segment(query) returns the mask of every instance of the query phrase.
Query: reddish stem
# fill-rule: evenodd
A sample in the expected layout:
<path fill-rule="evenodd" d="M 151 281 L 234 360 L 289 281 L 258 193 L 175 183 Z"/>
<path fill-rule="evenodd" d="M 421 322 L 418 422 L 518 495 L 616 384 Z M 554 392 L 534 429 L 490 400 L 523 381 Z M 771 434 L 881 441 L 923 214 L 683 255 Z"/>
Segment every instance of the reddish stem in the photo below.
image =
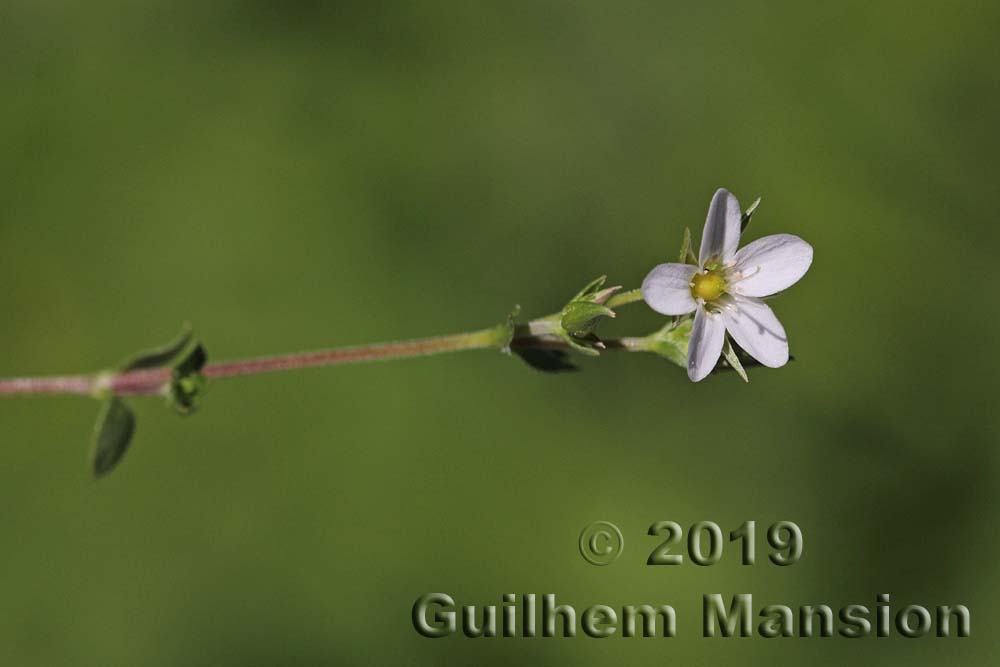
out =
<path fill-rule="evenodd" d="M 413 357 L 460 350 L 495 348 L 500 345 L 496 328 L 482 331 L 400 342 L 385 343 L 265 357 L 208 364 L 201 371 L 206 378 L 213 379 L 342 364 Z M 31 394 L 71 394 L 94 395 L 104 391 L 119 395 L 148 395 L 162 393 L 170 382 L 172 371 L 168 368 L 153 368 L 106 375 L 0 379 L 0 395 Z"/>
<path fill-rule="evenodd" d="M 0 395 L 31 394 L 75 394 L 88 395 L 92 393 L 93 381 L 92 376 L 72 376 L 0 379 Z"/>

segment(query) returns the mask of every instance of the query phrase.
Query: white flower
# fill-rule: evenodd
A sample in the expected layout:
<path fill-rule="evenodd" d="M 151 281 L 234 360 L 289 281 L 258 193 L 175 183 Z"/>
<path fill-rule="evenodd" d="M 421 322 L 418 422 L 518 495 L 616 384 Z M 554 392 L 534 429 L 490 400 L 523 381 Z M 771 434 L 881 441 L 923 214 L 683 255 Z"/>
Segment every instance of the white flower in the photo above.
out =
<path fill-rule="evenodd" d="M 703 233 L 697 265 L 670 263 L 658 265 L 645 278 L 641 289 L 644 300 L 653 310 L 666 315 L 682 315 L 695 312 L 687 362 L 689 379 L 696 382 L 707 376 L 717 364 L 724 345 L 726 331 L 750 355 L 766 367 L 779 367 L 787 363 L 789 356 L 787 339 L 784 329 L 770 308 L 762 299 L 790 287 L 804 275 L 812 262 L 813 250 L 809 244 L 794 235 L 782 234 L 763 237 L 737 251 L 741 230 L 741 210 L 737 198 L 725 189 L 718 189 L 711 202 Z"/>

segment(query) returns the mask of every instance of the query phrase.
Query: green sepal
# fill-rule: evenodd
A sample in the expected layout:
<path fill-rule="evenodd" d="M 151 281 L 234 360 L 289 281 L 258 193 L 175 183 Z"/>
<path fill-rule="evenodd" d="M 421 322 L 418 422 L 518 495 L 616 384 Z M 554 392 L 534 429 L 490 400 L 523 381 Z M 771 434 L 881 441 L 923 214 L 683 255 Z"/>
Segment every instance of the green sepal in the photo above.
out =
<path fill-rule="evenodd" d="M 175 359 L 191 342 L 193 338 L 193 331 L 190 323 L 185 323 L 182 330 L 174 340 L 163 346 L 139 352 L 120 364 L 120 372 L 161 367 L 167 365 Z"/>
<path fill-rule="evenodd" d="M 561 315 L 560 323 L 564 331 L 574 338 L 581 338 L 591 334 L 596 327 L 603 319 L 616 317 L 614 311 L 601 304 L 585 301 L 573 301 L 564 308 Z"/>
<path fill-rule="evenodd" d="M 681 249 L 679 255 L 679 262 L 683 264 L 689 263 L 697 265 L 698 263 L 698 259 L 695 255 L 692 248 L 692 235 L 689 227 L 685 227 Z"/>
<path fill-rule="evenodd" d="M 608 276 L 604 275 L 593 280 L 577 293 L 570 301 L 577 301 L 594 294 L 603 286 Z"/>
<path fill-rule="evenodd" d="M 687 368 L 687 356 L 693 322 L 693 318 L 685 317 L 671 322 L 658 331 L 644 339 L 643 349 L 656 354 L 683 368 Z"/>
<path fill-rule="evenodd" d="M 90 459 L 92 472 L 95 477 L 102 477 L 115 468 L 126 452 L 135 432 L 136 420 L 133 412 L 121 398 L 114 396 L 104 402 L 99 413 L 92 439 Z"/>
<path fill-rule="evenodd" d="M 601 276 L 589 283 L 569 301 L 569 304 L 580 302 L 604 304 L 617 292 L 622 288 L 618 286 L 603 288 L 607 276 Z"/>
<path fill-rule="evenodd" d="M 754 368 L 764 366 L 751 356 L 744 350 L 727 338 L 726 345 L 731 348 L 736 358 L 736 361 L 742 369 Z M 714 370 L 713 373 L 733 371 L 739 372 L 736 366 L 727 356 L 723 356 Z M 789 362 L 795 361 L 795 357 L 789 356 Z"/>
<path fill-rule="evenodd" d="M 723 355 L 726 361 L 733 370 L 742 378 L 745 383 L 750 383 L 746 372 L 728 336 L 726 336 L 723 348 Z"/>
<path fill-rule="evenodd" d="M 599 356 L 600 350 L 604 348 L 604 345 L 596 335 L 590 334 L 583 338 L 578 338 L 565 333 L 559 337 L 571 348 L 579 352 L 588 356 Z"/>
<path fill-rule="evenodd" d="M 546 319 L 553 323 L 551 333 L 566 342 L 572 349 L 591 356 L 597 356 L 603 345 L 593 332 L 603 319 L 616 317 L 614 311 L 603 305 L 622 287 L 618 286 L 605 288 L 606 276 L 600 276 L 590 282 L 573 297 L 559 313 Z"/>
<path fill-rule="evenodd" d="M 172 373 L 168 396 L 170 404 L 179 414 L 186 415 L 191 413 L 196 409 L 198 400 L 203 394 L 207 386 L 207 381 L 201 370 L 207 362 L 207 352 L 202 344 L 197 343 L 175 364 Z"/>
<path fill-rule="evenodd" d="M 753 216 L 761 201 L 761 197 L 758 197 L 746 210 L 741 217 L 741 233 L 748 226 Z"/>

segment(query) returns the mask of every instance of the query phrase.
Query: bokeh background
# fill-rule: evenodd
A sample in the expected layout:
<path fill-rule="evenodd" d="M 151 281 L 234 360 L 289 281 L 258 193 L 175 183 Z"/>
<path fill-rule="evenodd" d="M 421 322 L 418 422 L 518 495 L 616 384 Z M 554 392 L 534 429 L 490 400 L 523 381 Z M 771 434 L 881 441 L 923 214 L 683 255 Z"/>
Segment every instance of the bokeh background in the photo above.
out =
<path fill-rule="evenodd" d="M 0 8 L 0 376 L 80 372 L 103 368 L 193 322 L 215 359 L 462 331 L 495 323 L 517 302 L 532 316 L 551 312 L 596 274 L 633 288 L 653 265 L 676 255 L 684 225 L 699 231 L 713 191 L 727 186 L 745 203 L 765 197 L 746 237 L 789 231 L 813 243 L 817 260 L 804 280 L 775 303 L 798 361 L 779 371 L 755 370 L 747 387 L 728 374 L 692 386 L 682 371 L 653 356 L 608 354 L 574 375 L 545 376 L 499 354 L 485 352 L 218 382 L 197 415 L 182 420 L 155 399 L 134 401 L 140 425 L 132 451 L 110 478 L 91 480 L 85 458 L 97 404 L 78 398 L 11 398 L 0 402 L 0 657 L 9 665 L 613 664 L 664 661 L 688 664 L 985 664 L 997 657 L 998 523 L 997 203 L 1000 91 L 995 35 L 1000 5 L 988 2 L 755 3 L 174 1 L 70 3 L 6 0 Z M 420 594 L 440 591 L 465 604 L 498 604 L 503 593 L 552 593 L 575 606 L 671 603 L 679 612 L 676 639 L 428 640 L 413 631 L 409 609 Z M 967 604 L 973 620 L 971 639 L 701 639 L 701 594 L 753 592 L 756 604 L 874 604 L 877 592 L 891 593 L 894 604 Z M 716 520 L 727 532 L 745 521 L 795 520 L 805 532 L 805 557 L 794 567 L 742 566 L 731 547 L 717 566 L 646 567 L 649 524 Z M 597 518 L 617 522 L 627 540 L 624 556 L 607 568 L 591 567 L 576 552 L 580 528 Z M 646 333 L 662 321 L 641 304 L 622 309 L 609 333 Z"/>

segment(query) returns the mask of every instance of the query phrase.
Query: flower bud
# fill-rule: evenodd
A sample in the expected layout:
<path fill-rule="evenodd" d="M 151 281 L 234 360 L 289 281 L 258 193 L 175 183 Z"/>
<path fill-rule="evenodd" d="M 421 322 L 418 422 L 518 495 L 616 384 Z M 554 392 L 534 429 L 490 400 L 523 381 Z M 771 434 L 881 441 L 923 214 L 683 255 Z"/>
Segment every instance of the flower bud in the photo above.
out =
<path fill-rule="evenodd" d="M 616 313 L 602 304 L 586 301 L 573 301 L 563 309 L 560 322 L 563 329 L 570 335 L 577 338 L 583 338 L 590 334 L 604 318 L 614 318 Z"/>

